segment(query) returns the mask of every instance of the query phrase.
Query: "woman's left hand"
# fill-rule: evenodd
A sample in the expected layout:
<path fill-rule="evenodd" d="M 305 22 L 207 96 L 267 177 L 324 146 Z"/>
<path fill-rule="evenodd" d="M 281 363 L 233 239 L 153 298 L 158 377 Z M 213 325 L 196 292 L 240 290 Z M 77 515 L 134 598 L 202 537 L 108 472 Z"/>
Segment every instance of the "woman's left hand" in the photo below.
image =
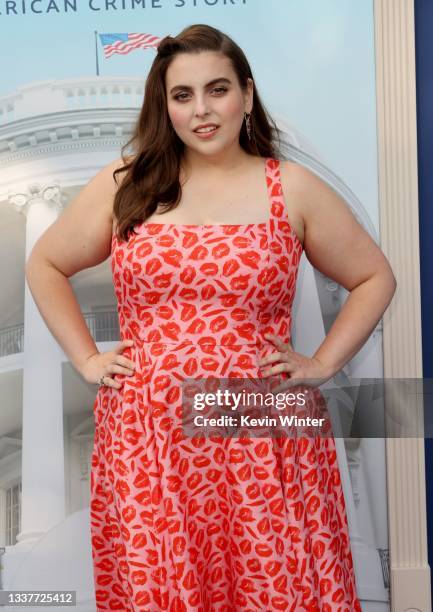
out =
<path fill-rule="evenodd" d="M 333 374 L 324 364 L 314 357 L 310 358 L 294 351 L 291 343 L 285 343 L 273 334 L 268 333 L 263 335 L 273 342 L 279 351 L 266 356 L 258 361 L 260 367 L 279 362 L 278 364 L 267 369 L 262 372 L 263 378 L 278 374 L 285 372 L 289 373 L 290 378 L 286 380 L 282 379 L 280 384 L 271 390 L 274 393 L 279 393 L 291 388 L 300 384 L 319 386 L 331 378 Z"/>

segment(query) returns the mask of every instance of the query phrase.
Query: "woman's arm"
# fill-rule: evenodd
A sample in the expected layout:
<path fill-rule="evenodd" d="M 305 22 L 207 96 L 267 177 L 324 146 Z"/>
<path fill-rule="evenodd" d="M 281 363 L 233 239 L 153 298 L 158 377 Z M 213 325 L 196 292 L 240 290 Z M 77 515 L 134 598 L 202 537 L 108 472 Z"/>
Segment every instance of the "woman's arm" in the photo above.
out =
<path fill-rule="evenodd" d="M 325 182 L 303 167 L 299 167 L 297 171 L 300 184 L 301 209 L 304 221 L 304 247 L 307 258 L 315 268 L 344 287 L 350 293 L 326 337 L 313 356 L 323 364 L 332 376 L 341 369 L 361 348 L 367 340 L 382 317 L 395 292 L 397 283 L 388 261 L 379 247 L 358 222 L 345 202 Z"/>
<path fill-rule="evenodd" d="M 294 206 L 304 225 L 304 251 L 311 264 L 318 270 L 344 287 L 350 293 L 324 340 L 310 360 L 291 350 L 285 357 L 286 363 L 267 371 L 268 375 L 288 371 L 296 378 L 331 378 L 360 350 L 376 326 L 390 302 L 396 289 L 396 280 L 388 261 L 379 247 L 358 222 L 345 202 L 335 191 L 308 169 L 299 164 L 283 163 L 282 168 L 282 185 L 288 207 Z M 270 363 L 277 360 L 270 357 L 263 360 L 261 364 Z M 278 348 L 284 350 L 281 343 L 276 342 Z"/>
<path fill-rule="evenodd" d="M 121 164 L 121 160 L 117 160 L 102 169 L 80 192 L 57 219 L 44 233 L 36 243 L 26 263 L 26 278 L 31 292 L 39 310 L 48 327 L 78 372 L 83 375 L 83 370 L 90 357 L 99 353 L 95 343 L 89 331 L 68 278 L 79 271 L 97 265 L 109 257 L 111 248 L 112 226 L 112 209 L 116 186 L 112 173 Z"/>

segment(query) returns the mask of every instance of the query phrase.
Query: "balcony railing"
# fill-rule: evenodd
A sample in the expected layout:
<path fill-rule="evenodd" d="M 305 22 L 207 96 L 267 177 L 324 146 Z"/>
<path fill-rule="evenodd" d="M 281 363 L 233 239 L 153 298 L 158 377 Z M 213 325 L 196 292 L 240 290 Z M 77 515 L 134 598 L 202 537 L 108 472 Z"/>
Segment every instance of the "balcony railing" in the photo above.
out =
<path fill-rule="evenodd" d="M 92 336 L 96 342 L 102 342 L 119 340 L 120 335 L 117 311 L 103 311 L 105 312 L 87 313 L 82 313 Z"/>
<path fill-rule="evenodd" d="M 0 125 L 41 114 L 56 113 L 74 110 L 113 109 L 121 109 L 130 108 L 138 110 L 142 106 L 144 91 L 144 78 L 140 76 L 123 76 L 116 75 L 115 77 L 103 76 L 97 76 L 33 82 L 20 86 L 13 92 L 0 97 Z"/>
<path fill-rule="evenodd" d="M 96 342 L 114 341 L 120 339 L 120 333 L 118 321 L 118 316 L 116 311 L 104 311 L 93 313 L 83 313 L 84 318 L 92 336 Z M 0 330 L 0 357 L 20 353 L 24 351 L 24 324 L 18 324 Z"/>
<path fill-rule="evenodd" d="M 0 357 L 23 352 L 24 344 L 24 324 L 19 324 L 17 325 L 11 326 L 0 330 Z"/>

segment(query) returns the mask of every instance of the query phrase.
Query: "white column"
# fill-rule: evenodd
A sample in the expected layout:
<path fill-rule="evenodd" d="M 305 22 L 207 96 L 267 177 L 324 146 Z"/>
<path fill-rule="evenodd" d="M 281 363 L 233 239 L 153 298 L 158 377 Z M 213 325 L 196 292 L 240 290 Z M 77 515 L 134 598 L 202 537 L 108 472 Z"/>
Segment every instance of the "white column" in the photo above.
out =
<path fill-rule="evenodd" d="M 381 246 L 391 262 L 398 284 L 394 299 L 384 316 L 384 378 L 422 378 L 420 284 L 417 170 L 417 133 L 416 110 L 414 0 L 375 0 L 374 8 L 375 22 L 378 143 L 380 202 Z M 392 612 L 427 612 L 431 611 L 430 575 L 427 554 L 424 439 L 420 436 L 411 438 L 389 437 L 386 441 L 387 460 L 388 512 L 391 570 L 391 600 Z M 421 406 L 415 403 L 407 408 L 406 413 L 413 421 L 421 416 Z M 392 397 L 386 397 L 387 415 L 394 408 Z"/>
<path fill-rule="evenodd" d="M 24 337 L 23 404 L 22 427 L 22 488 L 21 531 L 16 538 L 18 542 L 36 539 L 65 518 L 65 487 L 61 350 L 46 325 L 39 312 L 26 283 L 25 289 Z M 38 185 L 32 185 L 28 194 L 14 194 L 8 199 L 27 217 L 26 228 L 26 261 L 38 237 L 56 220 L 61 209 L 60 190 L 55 184 L 43 188 Z"/>

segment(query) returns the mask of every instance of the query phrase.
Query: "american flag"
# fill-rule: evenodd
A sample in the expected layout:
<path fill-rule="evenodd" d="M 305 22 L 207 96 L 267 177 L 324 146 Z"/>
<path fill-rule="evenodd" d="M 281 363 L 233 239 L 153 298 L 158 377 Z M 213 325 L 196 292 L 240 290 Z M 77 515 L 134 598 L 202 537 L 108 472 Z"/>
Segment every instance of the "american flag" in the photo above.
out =
<path fill-rule="evenodd" d="M 150 34 L 140 33 L 105 33 L 99 35 L 104 51 L 105 58 L 109 58 L 114 54 L 127 54 L 133 50 L 139 48 L 145 49 L 150 48 L 156 48 L 161 40 L 161 38 Z"/>

